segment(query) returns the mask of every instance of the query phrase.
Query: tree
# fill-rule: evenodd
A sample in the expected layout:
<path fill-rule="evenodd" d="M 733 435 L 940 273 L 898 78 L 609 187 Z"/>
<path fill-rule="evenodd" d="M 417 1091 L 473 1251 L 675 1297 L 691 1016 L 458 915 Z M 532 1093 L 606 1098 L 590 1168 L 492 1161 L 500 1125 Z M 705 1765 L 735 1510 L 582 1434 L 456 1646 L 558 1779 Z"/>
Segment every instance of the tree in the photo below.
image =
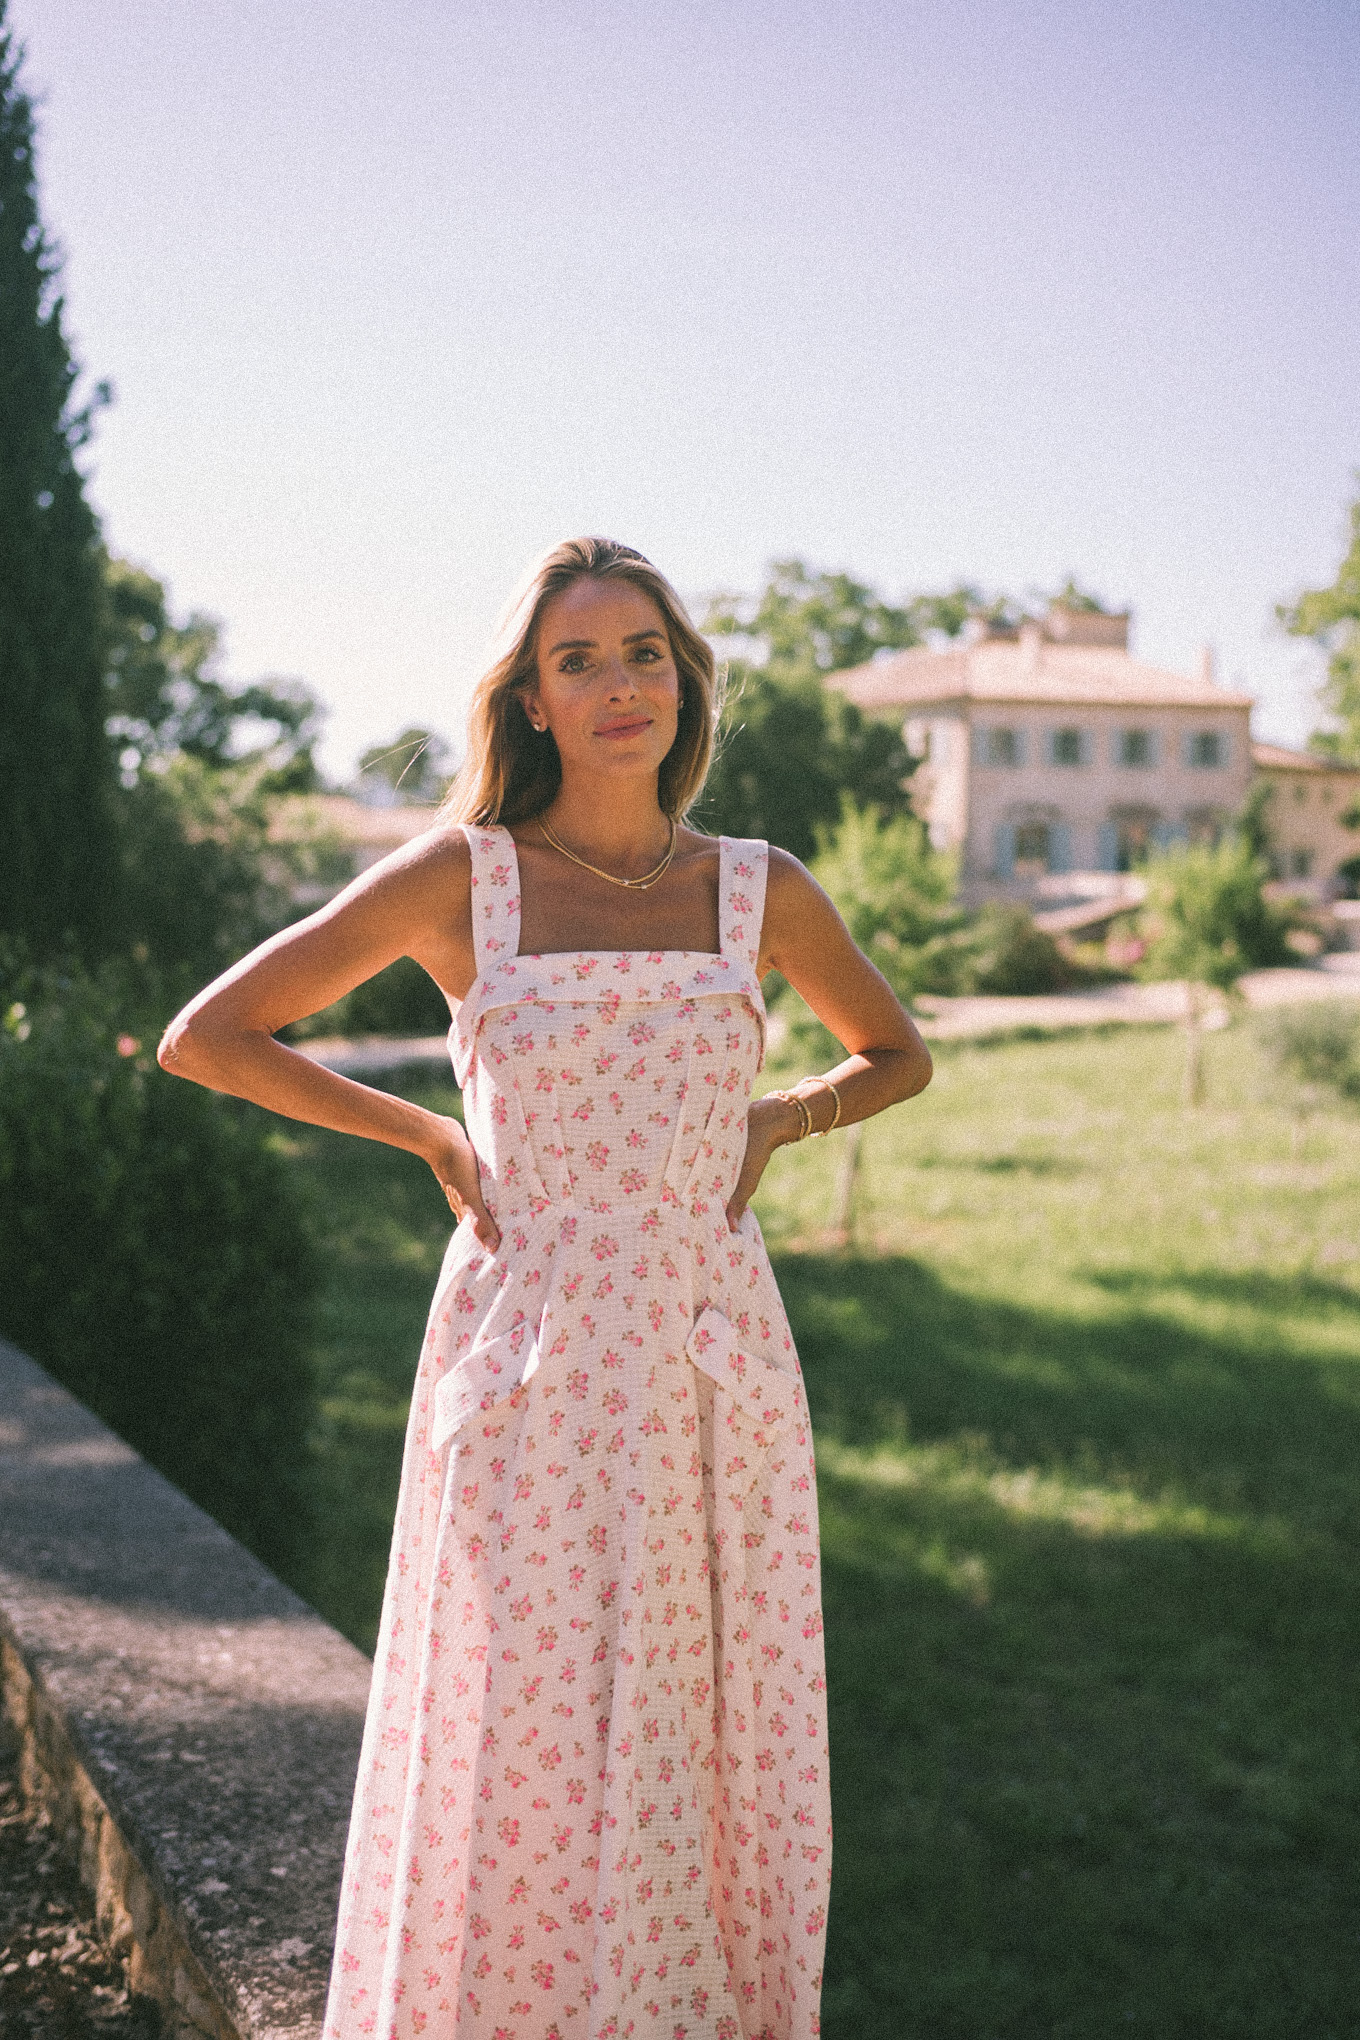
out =
<path fill-rule="evenodd" d="M 871 958 L 903 1000 L 933 985 L 932 965 L 944 938 L 963 925 L 964 916 L 951 906 L 957 877 L 954 860 L 932 849 L 924 823 L 908 812 L 891 816 L 857 807 L 846 797 L 837 828 L 819 830 L 817 852 L 811 863 L 813 874 L 834 900 L 858 946 Z"/>
<path fill-rule="evenodd" d="M 0 809 L 5 819 L 7 871 L 0 892 L 0 931 L 27 941 L 38 954 L 52 954 L 70 937 L 92 950 L 100 947 L 112 901 L 112 763 L 105 735 L 100 640 L 100 572 L 97 520 L 86 499 L 78 458 L 106 389 L 82 404 L 75 393 L 79 372 L 65 337 L 57 251 L 43 229 L 37 203 L 33 113 L 20 81 L 22 54 L 7 24 L 8 0 L 0 0 Z"/>
<path fill-rule="evenodd" d="M 271 832 L 272 803 L 244 769 L 216 769 L 182 754 L 140 774 L 119 794 L 115 807 L 118 895 L 107 946 L 134 962 L 140 997 L 161 1026 L 187 997 L 295 915 L 291 882 L 306 875 L 312 843 L 276 840 Z"/>
<path fill-rule="evenodd" d="M 372 775 L 387 786 L 401 801 L 413 804 L 433 803 L 442 798 L 451 775 L 451 762 L 448 744 L 436 734 L 421 727 L 407 727 L 390 743 L 372 747 L 364 752 L 359 761 L 360 776 Z"/>
<path fill-rule="evenodd" d="M 174 1004 L 290 918 L 289 879 L 302 875 L 308 846 L 271 837 L 273 795 L 316 790 L 319 781 L 312 751 L 320 726 L 320 705 L 301 683 L 271 680 L 236 687 L 220 676 L 222 626 L 197 610 L 181 623 L 171 618 L 165 586 L 153 574 L 113 555 L 103 555 L 101 624 L 108 734 L 117 746 L 121 785 L 113 804 L 119 890 L 110 918 L 111 945 L 144 967 L 151 1004 L 173 1010 Z"/>
<path fill-rule="evenodd" d="M 1071 611 L 1094 615 L 1109 615 L 1113 613 L 1103 599 L 1082 588 L 1073 575 L 1069 573 L 1060 588 L 1046 600 Z"/>
<path fill-rule="evenodd" d="M 974 586 L 961 584 L 941 595 L 917 595 L 898 607 L 887 603 L 873 588 L 844 573 L 812 572 L 797 558 L 773 562 L 764 591 L 755 599 L 723 594 L 711 603 L 705 627 L 711 633 L 761 639 L 766 649 L 765 668 L 775 676 L 789 678 L 846 669 L 868 662 L 880 651 L 902 649 L 924 642 L 928 632 L 939 630 L 953 637 L 982 606 L 982 596 Z"/>
<path fill-rule="evenodd" d="M 1146 867 L 1148 948 L 1140 974 L 1153 979 L 1185 979 L 1187 984 L 1185 1102 L 1197 1105 L 1203 1097 L 1202 1034 L 1206 990 L 1232 991 L 1247 970 L 1288 961 L 1291 953 L 1285 941 L 1286 920 L 1264 896 L 1269 867 L 1240 832 L 1217 843 L 1178 846 L 1152 858 Z"/>
<path fill-rule="evenodd" d="M 800 559 L 775 562 L 764 590 L 756 599 L 722 594 L 711 604 L 704 627 L 713 635 L 758 644 L 762 659 L 733 658 L 717 754 L 695 820 L 715 832 L 761 836 L 805 860 L 815 853 L 818 828 L 838 825 L 843 797 L 887 816 L 909 812 L 907 783 L 914 766 L 897 723 L 870 717 L 825 685 L 825 675 L 865 662 L 879 652 L 918 644 L 931 629 L 957 634 L 980 600 L 977 590 L 962 586 L 939 596 L 922 595 L 896 607 L 884 601 L 874 589 L 844 573 L 812 573 Z"/>
<path fill-rule="evenodd" d="M 1314 640 L 1329 653 L 1327 677 L 1319 694 L 1323 704 L 1340 728 L 1315 734 L 1309 742 L 1317 752 L 1350 762 L 1360 760 L 1360 498 L 1350 508 L 1350 544 L 1331 586 L 1304 592 L 1295 602 L 1277 605 L 1277 615 L 1290 634 Z"/>
<path fill-rule="evenodd" d="M 714 833 L 762 837 L 807 861 L 815 852 L 818 826 L 836 823 L 843 794 L 886 814 L 907 812 L 910 800 L 904 785 L 915 766 L 897 725 L 869 718 L 813 676 L 789 679 L 743 665 L 732 676 L 715 758 L 693 819 Z"/>
<path fill-rule="evenodd" d="M 165 587 L 154 575 L 110 554 L 103 559 L 103 622 L 108 734 L 119 743 L 123 785 L 128 786 L 147 767 L 155 768 L 171 757 L 186 757 L 218 770 L 248 762 L 261 792 L 310 792 L 320 784 L 312 752 L 322 723 L 320 703 L 301 682 L 274 678 L 236 687 L 219 677 L 222 631 L 217 619 L 195 610 L 182 625 L 170 620 Z"/>

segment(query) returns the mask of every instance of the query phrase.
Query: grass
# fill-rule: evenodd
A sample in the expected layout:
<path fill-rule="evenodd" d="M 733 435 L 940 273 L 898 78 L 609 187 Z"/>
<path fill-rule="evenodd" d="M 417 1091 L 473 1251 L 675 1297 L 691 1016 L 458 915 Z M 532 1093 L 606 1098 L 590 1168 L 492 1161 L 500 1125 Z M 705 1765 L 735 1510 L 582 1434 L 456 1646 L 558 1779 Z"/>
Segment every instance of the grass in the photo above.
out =
<path fill-rule="evenodd" d="M 801 1348 L 818 1441 L 837 1861 L 824 2008 L 828 2040 L 1100 2040 L 1125 2033 L 1164 2040 L 1338 2040 L 1355 2032 L 1360 1965 L 1360 1595 L 1360 1114 L 1317 1115 L 1300 1134 L 1248 1028 L 1239 1025 L 1205 1043 L 1209 1104 L 1194 1114 L 1179 1106 L 1182 1045 L 1171 1031 L 1146 1030 L 948 1049 L 929 1093 L 867 1129 L 855 1247 L 830 1253 L 821 1234 L 838 1157 L 834 1140 L 783 1151 L 770 1167 L 759 1208 Z M 303 1589 L 352 1635 L 371 1643 L 382 1582 L 408 1386 L 448 1220 L 436 1188 L 410 1158 L 310 1134 L 297 1145 L 330 1239 L 325 1432 L 318 1476 L 334 1530 Z"/>

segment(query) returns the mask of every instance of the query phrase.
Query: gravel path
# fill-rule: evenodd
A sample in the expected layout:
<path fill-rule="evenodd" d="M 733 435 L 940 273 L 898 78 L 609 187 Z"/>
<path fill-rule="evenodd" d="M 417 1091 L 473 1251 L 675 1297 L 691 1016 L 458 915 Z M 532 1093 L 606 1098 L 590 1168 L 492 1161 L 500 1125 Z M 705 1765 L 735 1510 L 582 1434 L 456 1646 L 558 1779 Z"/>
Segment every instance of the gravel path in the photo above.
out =
<path fill-rule="evenodd" d="M 96 1938 L 89 1893 L 57 1848 L 45 1820 L 24 1811 L 12 1757 L 7 1750 L 0 1754 L 0 2031 L 6 2040 L 97 2040 L 155 2040 L 162 2030 L 158 2010 L 149 2000 L 129 1994 L 122 1969 Z"/>
<path fill-rule="evenodd" d="M 1184 1018 L 1187 994 L 1183 983 L 1120 983 L 1068 993 L 1019 997 L 983 996 L 950 998 L 923 996 L 917 1001 L 919 1026 L 928 1039 L 969 1038 L 1031 1027 L 1057 1030 L 1107 1024 L 1166 1024 Z M 1335 998 L 1360 1000 L 1360 955 L 1360 951 L 1327 955 L 1314 964 L 1257 971 L 1242 978 L 1241 991 L 1248 1007 L 1263 1008 Z M 303 1054 L 332 1070 L 363 1079 L 411 1065 L 447 1069 L 449 1052 L 445 1036 L 410 1038 L 316 1038 L 296 1044 Z M 777 1047 L 784 1017 L 777 1012 L 771 1016 L 770 1046 Z"/>

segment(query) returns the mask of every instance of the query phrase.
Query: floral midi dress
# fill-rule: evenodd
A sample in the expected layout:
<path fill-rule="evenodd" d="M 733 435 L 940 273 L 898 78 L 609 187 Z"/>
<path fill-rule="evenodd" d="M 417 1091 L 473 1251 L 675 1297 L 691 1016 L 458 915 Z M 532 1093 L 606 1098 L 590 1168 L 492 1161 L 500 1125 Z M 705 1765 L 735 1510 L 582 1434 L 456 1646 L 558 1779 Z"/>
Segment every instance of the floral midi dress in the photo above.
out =
<path fill-rule="evenodd" d="M 418 1371 L 343 1881 L 325 2040 L 801 2040 L 816 2033 L 830 1871 L 830 1803 L 814 1464 L 807 1401 L 787 1321 L 753 1213 L 732 1232 L 724 1212 L 744 1154 L 747 1108 L 763 1055 L 764 1011 L 756 965 L 768 858 L 764 843 L 721 839 L 720 952 L 597 952 L 520 955 L 518 860 L 508 830 L 470 827 L 477 977 L 450 1030 L 454 1064 L 501 1248 L 489 1254 L 463 1220 L 445 1256 Z"/>

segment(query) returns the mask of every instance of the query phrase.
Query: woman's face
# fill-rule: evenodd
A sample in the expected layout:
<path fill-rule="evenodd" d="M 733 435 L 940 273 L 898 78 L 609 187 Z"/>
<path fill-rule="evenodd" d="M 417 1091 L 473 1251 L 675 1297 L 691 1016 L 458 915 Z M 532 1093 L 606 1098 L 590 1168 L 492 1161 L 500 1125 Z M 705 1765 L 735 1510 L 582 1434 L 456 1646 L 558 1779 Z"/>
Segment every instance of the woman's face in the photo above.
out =
<path fill-rule="evenodd" d="M 530 720 L 550 730 L 558 746 L 564 778 L 575 772 L 621 776 L 655 773 L 674 743 L 678 727 L 679 679 L 662 612 L 650 596 L 626 581 L 582 577 L 547 603 L 538 623 L 537 680 L 523 695 Z"/>

